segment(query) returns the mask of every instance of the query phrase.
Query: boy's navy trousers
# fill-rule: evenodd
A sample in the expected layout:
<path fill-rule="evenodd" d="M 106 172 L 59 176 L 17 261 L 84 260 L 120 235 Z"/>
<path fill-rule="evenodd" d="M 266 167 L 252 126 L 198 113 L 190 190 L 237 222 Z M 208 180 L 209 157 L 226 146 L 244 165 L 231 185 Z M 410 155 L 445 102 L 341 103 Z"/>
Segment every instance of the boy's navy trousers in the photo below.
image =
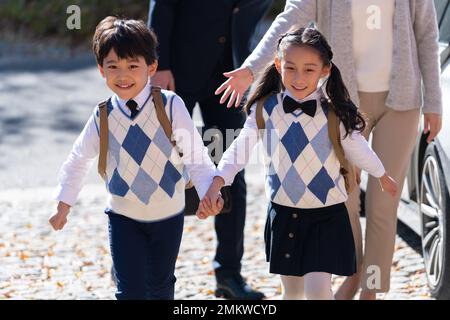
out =
<path fill-rule="evenodd" d="M 139 299 L 156 299 L 163 300 L 174 299 L 174 287 L 176 280 L 174 273 L 176 261 L 182 236 L 184 220 L 183 212 L 167 219 L 154 222 L 140 222 L 116 213 L 109 211 L 109 233 L 111 252 L 117 286 L 116 296 L 117 300 Z"/>

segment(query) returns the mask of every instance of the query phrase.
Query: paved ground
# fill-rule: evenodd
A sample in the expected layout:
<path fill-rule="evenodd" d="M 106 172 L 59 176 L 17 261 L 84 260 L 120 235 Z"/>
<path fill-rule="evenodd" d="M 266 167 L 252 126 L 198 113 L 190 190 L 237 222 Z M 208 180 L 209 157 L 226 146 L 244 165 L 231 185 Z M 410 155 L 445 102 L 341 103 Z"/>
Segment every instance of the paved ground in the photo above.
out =
<path fill-rule="evenodd" d="M 107 217 L 102 212 L 104 201 L 104 192 L 101 185 L 88 185 L 84 189 L 78 204 L 73 210 L 67 227 L 61 232 L 52 232 L 47 222 L 47 218 L 54 208 L 54 203 L 50 198 L 51 188 L 31 189 L 19 189 L 0 192 L 0 280 L 0 299 L 113 299 L 114 286 L 111 282 L 109 272 L 111 264 L 107 236 Z M 214 278 L 211 262 L 215 247 L 215 236 L 213 226 L 213 220 L 201 221 L 193 217 L 186 217 L 185 222 L 184 234 L 176 271 L 178 279 L 176 290 L 176 299 L 213 299 Z M 264 259 L 263 232 L 265 216 L 265 203 L 261 196 L 263 189 L 256 179 L 249 179 L 248 216 L 245 233 L 245 250 L 243 272 L 251 284 L 265 292 L 269 299 L 279 299 L 280 291 L 278 276 L 268 274 L 268 267 Z M 387 296 L 379 295 L 383 299 L 430 299 L 421 256 L 398 235 L 396 242 L 396 249 L 392 271 L 392 290 Z M 337 276 L 334 280 L 334 290 L 343 279 Z M 414 238 L 408 231 L 402 230 L 406 237 Z"/>

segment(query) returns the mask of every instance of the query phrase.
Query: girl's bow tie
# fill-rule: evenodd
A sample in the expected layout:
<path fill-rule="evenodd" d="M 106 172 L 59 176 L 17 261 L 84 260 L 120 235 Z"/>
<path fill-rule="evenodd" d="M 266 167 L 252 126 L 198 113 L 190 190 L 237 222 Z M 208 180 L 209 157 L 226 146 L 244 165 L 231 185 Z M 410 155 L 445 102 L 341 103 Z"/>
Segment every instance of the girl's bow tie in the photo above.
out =
<path fill-rule="evenodd" d="M 300 103 L 288 96 L 285 96 L 283 100 L 283 110 L 287 113 L 291 113 L 296 110 L 300 109 L 305 113 L 311 117 L 314 117 L 316 110 L 317 106 L 317 102 L 316 99 L 312 100 L 310 100 Z"/>

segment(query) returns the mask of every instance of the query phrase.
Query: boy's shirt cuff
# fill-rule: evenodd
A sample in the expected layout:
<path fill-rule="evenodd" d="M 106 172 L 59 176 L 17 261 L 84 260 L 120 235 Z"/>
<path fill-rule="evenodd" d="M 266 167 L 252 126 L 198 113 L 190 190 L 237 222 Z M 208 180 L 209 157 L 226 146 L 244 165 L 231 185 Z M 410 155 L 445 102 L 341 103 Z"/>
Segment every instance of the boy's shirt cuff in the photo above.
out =
<path fill-rule="evenodd" d="M 63 202 L 69 205 L 69 206 L 73 206 L 76 202 L 78 194 L 77 190 L 68 186 L 66 186 L 58 185 L 55 191 L 54 192 L 54 198 L 55 200 Z"/>

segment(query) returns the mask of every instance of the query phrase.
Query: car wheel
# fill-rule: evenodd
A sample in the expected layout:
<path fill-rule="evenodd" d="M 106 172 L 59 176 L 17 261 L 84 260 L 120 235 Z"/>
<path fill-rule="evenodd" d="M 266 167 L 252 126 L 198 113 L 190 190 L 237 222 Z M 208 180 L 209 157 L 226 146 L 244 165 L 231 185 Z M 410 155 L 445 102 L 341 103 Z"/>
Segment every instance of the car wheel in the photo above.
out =
<path fill-rule="evenodd" d="M 426 149 L 422 171 L 420 187 L 419 203 L 422 232 L 422 246 L 424 262 L 429 285 L 432 296 L 438 299 L 450 299 L 450 244 L 449 240 L 450 228 L 450 219 L 448 215 L 450 208 L 450 200 L 448 188 L 445 183 L 443 172 L 438 160 L 434 144 L 430 144 Z"/>

